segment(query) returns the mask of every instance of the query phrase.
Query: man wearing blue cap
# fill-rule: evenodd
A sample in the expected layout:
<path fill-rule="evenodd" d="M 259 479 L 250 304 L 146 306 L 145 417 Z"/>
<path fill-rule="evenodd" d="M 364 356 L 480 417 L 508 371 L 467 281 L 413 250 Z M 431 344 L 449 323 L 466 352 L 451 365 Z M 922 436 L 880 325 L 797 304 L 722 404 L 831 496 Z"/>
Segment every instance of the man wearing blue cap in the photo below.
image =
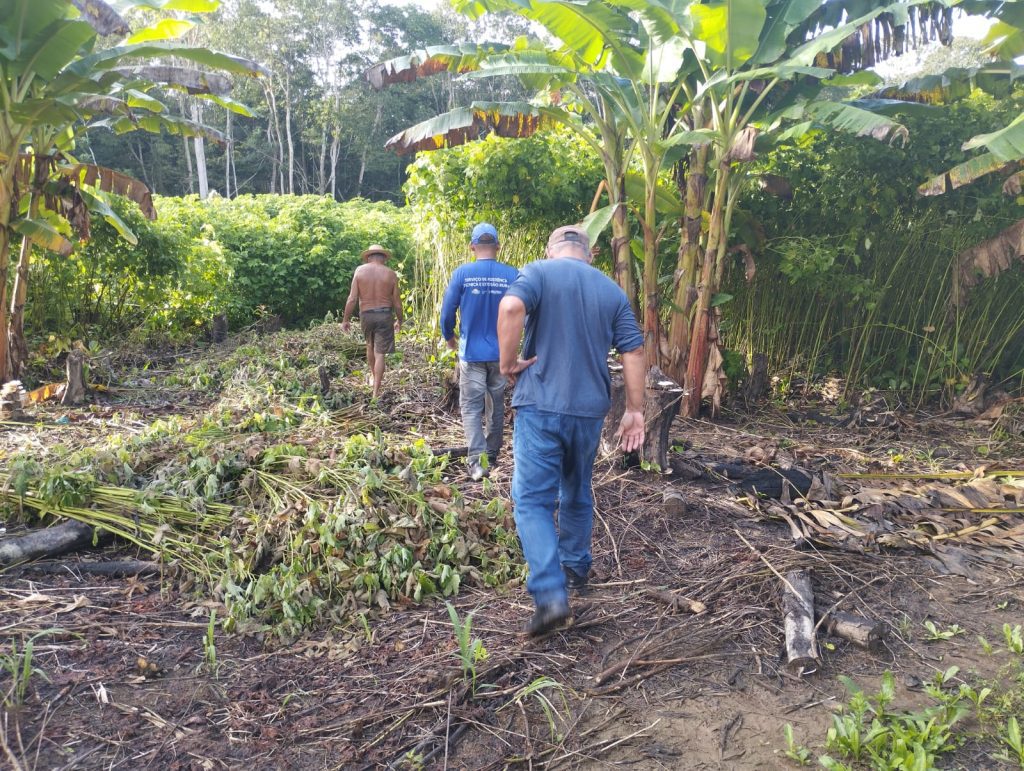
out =
<path fill-rule="evenodd" d="M 467 439 L 469 472 L 474 481 L 478 481 L 488 474 L 488 464 L 496 461 L 503 442 L 504 400 L 505 378 L 500 374 L 497 329 L 498 308 L 503 295 L 519 273 L 515 268 L 497 261 L 499 242 L 497 230 L 490 223 L 479 223 L 472 231 L 470 248 L 476 260 L 460 266 L 454 271 L 444 296 L 441 314 L 441 329 L 448 346 L 459 353 L 460 401 L 463 424 Z M 455 337 L 456 312 L 460 315 L 459 336 Z M 488 463 L 482 461 L 485 452 Z"/>

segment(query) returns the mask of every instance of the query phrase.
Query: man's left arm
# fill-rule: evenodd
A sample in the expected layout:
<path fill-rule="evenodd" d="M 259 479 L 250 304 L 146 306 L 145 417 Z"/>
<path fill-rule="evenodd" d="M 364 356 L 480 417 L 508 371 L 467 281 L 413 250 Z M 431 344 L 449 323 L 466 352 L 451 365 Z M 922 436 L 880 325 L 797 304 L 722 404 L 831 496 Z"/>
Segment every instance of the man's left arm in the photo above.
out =
<path fill-rule="evenodd" d="M 342 328 L 346 333 L 350 331 L 350 319 L 355 310 L 358 299 L 358 277 L 359 269 L 357 268 L 352 277 L 349 298 L 348 296 L 344 310 Z"/>

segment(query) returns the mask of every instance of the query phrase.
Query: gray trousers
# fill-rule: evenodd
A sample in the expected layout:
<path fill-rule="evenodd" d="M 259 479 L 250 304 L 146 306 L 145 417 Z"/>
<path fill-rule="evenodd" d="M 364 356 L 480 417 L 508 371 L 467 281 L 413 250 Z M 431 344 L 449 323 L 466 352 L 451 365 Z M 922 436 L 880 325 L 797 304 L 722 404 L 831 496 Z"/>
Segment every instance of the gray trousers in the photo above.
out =
<path fill-rule="evenodd" d="M 460 360 L 460 403 L 463 424 L 468 446 L 468 462 L 478 461 L 483 452 L 487 453 L 489 461 L 493 462 L 499 454 L 503 443 L 504 395 L 506 380 L 500 373 L 499 362 L 467 362 Z"/>

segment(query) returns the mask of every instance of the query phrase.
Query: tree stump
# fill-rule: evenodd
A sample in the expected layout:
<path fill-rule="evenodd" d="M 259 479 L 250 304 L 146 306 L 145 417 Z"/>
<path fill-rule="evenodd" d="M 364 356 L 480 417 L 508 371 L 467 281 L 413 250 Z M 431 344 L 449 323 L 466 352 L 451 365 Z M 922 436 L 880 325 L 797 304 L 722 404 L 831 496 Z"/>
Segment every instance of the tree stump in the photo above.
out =
<path fill-rule="evenodd" d="M 444 412 L 449 413 L 457 413 L 460 407 L 460 397 L 459 368 L 457 365 L 442 377 L 442 382 L 443 392 L 441 402 L 441 407 Z"/>
<path fill-rule="evenodd" d="M 669 471 L 668 452 L 671 444 L 669 434 L 673 420 L 678 415 L 685 390 L 657 368 L 653 366 L 647 376 L 644 411 L 646 432 L 644 444 L 640 452 L 642 460 L 655 464 L 663 471 Z M 610 364 L 612 378 L 611 395 L 611 407 L 605 422 L 602 435 L 603 453 L 613 453 L 619 444 L 615 436 L 625 409 L 625 388 L 621 364 Z"/>
<path fill-rule="evenodd" d="M 61 403 L 65 405 L 76 405 L 81 403 L 85 400 L 86 390 L 84 368 L 86 357 L 84 352 L 76 349 L 69 352 L 66 362 L 67 383 Z"/>
<path fill-rule="evenodd" d="M 212 323 L 211 338 L 214 343 L 220 343 L 226 340 L 228 333 L 228 318 L 226 314 L 221 313 L 213 316 Z"/>
<path fill-rule="evenodd" d="M 826 634 L 846 640 L 866 649 L 875 649 L 880 647 L 888 632 L 888 625 L 884 622 L 876 621 L 852 614 L 837 611 L 828 615 L 824 624 Z"/>
<path fill-rule="evenodd" d="M 749 374 L 745 384 L 744 393 L 744 399 L 747 404 L 758 402 L 768 394 L 770 383 L 768 371 L 768 357 L 762 353 L 755 353 L 752 358 L 752 363 Z"/>

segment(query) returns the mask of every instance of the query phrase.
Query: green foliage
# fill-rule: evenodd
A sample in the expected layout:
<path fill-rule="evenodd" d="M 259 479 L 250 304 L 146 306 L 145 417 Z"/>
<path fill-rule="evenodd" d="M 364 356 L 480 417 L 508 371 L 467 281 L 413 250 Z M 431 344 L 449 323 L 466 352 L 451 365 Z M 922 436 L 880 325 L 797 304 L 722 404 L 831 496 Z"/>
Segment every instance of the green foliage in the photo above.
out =
<path fill-rule="evenodd" d="M 891 672 L 884 672 L 879 692 L 868 695 L 848 678 L 841 678 L 850 695 L 848 700 L 833 717 L 826 739 L 825 748 L 838 756 L 838 760 L 827 753 L 819 757 L 819 763 L 827 769 L 847 769 L 849 763 L 866 765 L 875 769 L 905 769 L 909 771 L 925 771 L 936 767 L 936 759 L 959 746 L 964 740 L 951 729 L 970 712 L 960 691 L 948 692 L 942 689 L 943 684 L 956 675 L 956 667 L 939 674 L 927 689 L 935 704 L 916 712 L 890 711 L 889 706 L 895 697 L 895 678 Z"/>
<path fill-rule="evenodd" d="M 1024 628 L 1021 624 L 1017 624 L 1011 627 L 1010 623 L 1004 623 L 1002 630 L 1009 651 L 1018 654 L 1024 654 Z"/>
<path fill-rule="evenodd" d="M 862 139 L 812 134 L 765 157 L 760 169 L 787 178 L 794 192 L 791 201 L 754 191 L 745 205 L 765 229 L 766 246 L 757 257 L 757 276 L 747 285 L 737 259 L 725 284 L 736 297 L 726 314 L 725 333 L 729 348 L 767 354 L 775 370 L 790 368 L 802 375 L 845 374 L 850 387 L 873 387 L 903 391 L 914 403 L 959 392 L 976 372 L 990 372 L 998 378 L 1019 378 L 1024 369 L 1024 312 L 1016 299 L 1024 289 L 1024 272 L 1013 269 L 973 290 L 964 307 L 951 306 L 956 255 L 1021 218 L 1020 204 L 1001 193 L 1001 180 L 993 178 L 936 198 L 920 198 L 915 187 L 928 176 L 967 157 L 960 145 L 977 130 L 1001 125 L 1024 104 L 1020 94 L 1000 101 L 980 95 L 926 117 L 900 116 L 911 133 L 905 148 Z"/>
<path fill-rule="evenodd" d="M 228 313 L 233 327 L 250 323 L 258 312 L 279 314 L 287 325 L 304 325 L 331 312 L 339 314 L 346 300 L 353 270 L 361 263 L 360 254 L 373 241 L 392 248 L 399 271 L 412 250 L 411 232 L 405 214 L 391 205 L 357 200 L 339 204 L 325 197 L 251 196 L 236 199 L 156 198 L 159 219 L 147 222 L 135 207 L 120 201 L 114 207 L 140 239 L 136 247 L 119 238 L 113 227 L 97 217 L 93 224 L 93 239 L 66 258 L 47 253 L 34 264 L 27 324 L 31 335 L 45 341 L 36 349 L 40 361 L 55 355 L 64 339 L 97 337 L 103 341 L 129 334 L 143 343 L 182 343 L 206 331 L 213 314 Z"/>
<path fill-rule="evenodd" d="M 944 630 L 939 628 L 931 620 L 926 620 L 923 624 L 928 634 L 925 638 L 926 641 L 939 641 L 948 640 L 960 634 L 963 634 L 965 630 L 957 624 L 953 624 L 950 628 Z"/>
<path fill-rule="evenodd" d="M 489 221 L 498 228 L 502 246 L 498 259 L 519 266 L 543 256 L 548 234 L 556 227 L 582 221 L 603 175 L 599 161 L 584 142 L 563 129 L 540 132 L 527 139 L 502 139 L 495 136 L 454 148 L 421 154 L 410 168 L 405 190 L 418 242 L 413 305 L 429 319 L 439 310 L 441 295 L 454 268 L 471 258 L 468 248 L 470 231 L 476 222 Z"/>

